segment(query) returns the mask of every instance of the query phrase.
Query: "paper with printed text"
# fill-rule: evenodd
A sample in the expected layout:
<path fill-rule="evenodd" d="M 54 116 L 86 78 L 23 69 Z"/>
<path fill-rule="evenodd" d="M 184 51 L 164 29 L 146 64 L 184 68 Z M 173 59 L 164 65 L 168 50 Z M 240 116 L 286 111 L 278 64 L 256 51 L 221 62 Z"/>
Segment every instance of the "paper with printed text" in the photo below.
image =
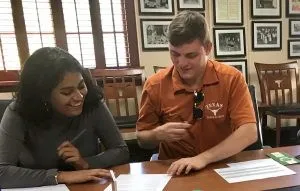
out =
<path fill-rule="evenodd" d="M 162 191 L 170 179 L 172 177 L 166 174 L 136 174 L 132 175 L 128 174 L 122 174 L 117 177 L 116 183 L 117 181 L 117 191 Z M 112 189 L 111 184 L 103 191 L 112 191 Z"/>
<path fill-rule="evenodd" d="M 1 191 L 69 191 L 69 190 L 65 184 L 57 184 L 59 185 L 47 186 L 37 187 L 25 188 L 21 188 L 5 189 L 1 189 Z"/>
<path fill-rule="evenodd" d="M 295 174 L 297 173 L 285 166 L 284 166 L 277 162 L 272 159 L 261 159 L 257 160 L 247 161 L 244 162 L 227 164 L 231 167 L 226 168 L 216 169 L 215 170 L 216 172 L 229 183 L 233 183 L 246 181 L 260 179 L 290 175 Z"/>

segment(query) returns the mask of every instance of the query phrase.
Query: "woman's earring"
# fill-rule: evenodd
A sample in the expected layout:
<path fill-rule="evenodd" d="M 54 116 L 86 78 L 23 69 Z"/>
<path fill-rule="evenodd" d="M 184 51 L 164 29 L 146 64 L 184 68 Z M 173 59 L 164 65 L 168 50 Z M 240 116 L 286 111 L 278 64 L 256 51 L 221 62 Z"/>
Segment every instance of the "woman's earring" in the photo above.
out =
<path fill-rule="evenodd" d="M 49 110 L 48 103 L 46 102 L 44 102 L 45 111 L 48 112 L 49 112 Z"/>

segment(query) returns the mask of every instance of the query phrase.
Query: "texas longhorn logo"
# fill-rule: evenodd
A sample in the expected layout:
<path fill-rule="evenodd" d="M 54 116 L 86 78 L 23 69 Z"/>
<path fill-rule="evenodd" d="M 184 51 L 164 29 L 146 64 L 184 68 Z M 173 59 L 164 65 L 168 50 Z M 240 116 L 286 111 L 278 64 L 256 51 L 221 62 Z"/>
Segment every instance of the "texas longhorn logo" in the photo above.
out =
<path fill-rule="evenodd" d="M 221 104 L 217 102 L 212 102 L 214 103 L 210 103 L 206 105 L 205 104 L 205 108 L 213 113 L 213 115 L 209 116 L 206 117 L 208 118 L 221 118 L 225 116 L 223 115 L 218 115 L 219 110 L 223 108 L 223 104 Z"/>

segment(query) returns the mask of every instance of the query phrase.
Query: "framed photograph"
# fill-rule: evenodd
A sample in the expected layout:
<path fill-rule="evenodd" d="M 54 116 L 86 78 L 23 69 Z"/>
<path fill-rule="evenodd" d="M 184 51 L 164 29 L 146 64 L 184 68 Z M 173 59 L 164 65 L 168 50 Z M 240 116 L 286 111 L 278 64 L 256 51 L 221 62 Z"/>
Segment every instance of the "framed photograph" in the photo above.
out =
<path fill-rule="evenodd" d="M 252 44 L 252 49 L 255 50 L 281 50 L 282 46 L 281 44 L 282 34 L 282 26 L 281 21 L 267 21 L 269 22 L 261 21 L 252 21 L 252 39 L 253 37 Z"/>
<path fill-rule="evenodd" d="M 251 12 L 252 18 L 281 18 L 281 0 L 250 0 L 251 4 Z"/>
<path fill-rule="evenodd" d="M 141 19 L 140 26 L 141 24 L 142 45 L 142 49 L 145 51 L 154 51 L 158 50 L 159 51 L 164 50 L 168 50 L 168 38 L 167 40 L 168 27 L 171 21 L 170 19 Z"/>
<path fill-rule="evenodd" d="M 246 55 L 245 46 L 245 29 L 241 27 L 237 28 L 214 28 L 214 47 L 215 57 L 243 57 Z"/>
<path fill-rule="evenodd" d="M 288 57 L 289 59 L 300 58 L 300 40 L 288 40 Z"/>
<path fill-rule="evenodd" d="M 248 83 L 248 75 L 247 60 L 245 59 L 240 59 L 236 60 L 216 60 L 227 65 L 233 66 L 234 67 L 240 71 L 243 75 L 247 83 Z"/>
<path fill-rule="evenodd" d="M 300 19 L 290 19 L 289 22 L 289 36 L 292 37 L 300 37 Z"/>
<path fill-rule="evenodd" d="M 139 4 L 139 14 L 142 15 L 174 15 L 174 7 L 173 0 L 138 0 Z"/>
<path fill-rule="evenodd" d="M 287 4 L 286 5 L 286 16 L 289 17 L 299 17 L 300 15 L 300 1 L 298 0 L 286 0 Z"/>
<path fill-rule="evenodd" d="M 201 11 L 205 10 L 205 0 L 177 0 L 178 10 L 185 10 L 187 9 L 192 10 L 196 10 Z"/>
<path fill-rule="evenodd" d="M 214 16 L 214 24 L 216 25 L 220 24 L 221 25 L 243 25 L 243 0 L 213 0 Z"/>

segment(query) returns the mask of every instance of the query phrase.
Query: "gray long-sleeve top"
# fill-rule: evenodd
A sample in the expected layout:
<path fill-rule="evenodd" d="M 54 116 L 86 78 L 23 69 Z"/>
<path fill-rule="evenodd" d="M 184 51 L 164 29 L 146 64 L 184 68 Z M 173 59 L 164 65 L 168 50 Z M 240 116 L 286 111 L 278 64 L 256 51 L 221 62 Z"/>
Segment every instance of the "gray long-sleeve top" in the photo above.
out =
<path fill-rule="evenodd" d="M 58 170 L 71 167 L 60 160 L 57 154 L 57 147 L 63 142 L 67 140 L 71 140 L 85 128 L 88 129 L 73 144 L 79 151 L 81 155 L 88 163 L 90 168 L 104 168 L 128 162 L 129 156 L 129 151 L 118 130 L 111 114 L 105 104 L 101 102 L 98 107 L 90 112 L 77 117 L 69 118 L 60 117 L 54 118 L 37 127 L 31 124 L 26 123 L 18 114 L 14 109 L 14 103 L 10 104 L 3 116 L 0 126 L 0 188 L 29 187 L 56 184 L 54 176 L 56 175 Z M 99 145 L 99 139 L 106 149 L 102 153 Z"/>

